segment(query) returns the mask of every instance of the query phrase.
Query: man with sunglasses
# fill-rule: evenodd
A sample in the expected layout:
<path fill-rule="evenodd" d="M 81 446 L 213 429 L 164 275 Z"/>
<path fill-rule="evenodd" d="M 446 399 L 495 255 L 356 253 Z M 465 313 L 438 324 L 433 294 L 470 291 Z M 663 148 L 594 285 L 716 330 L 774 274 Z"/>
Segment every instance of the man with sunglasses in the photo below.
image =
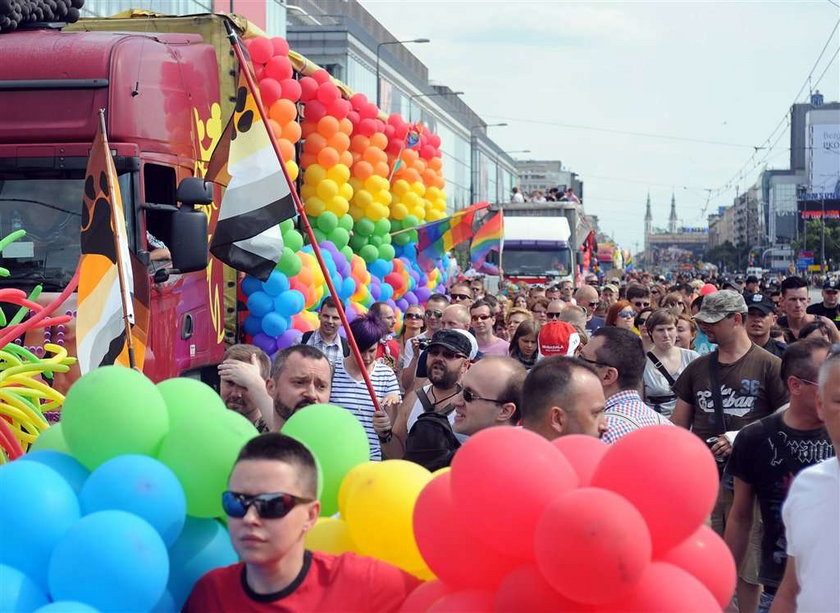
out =
<path fill-rule="evenodd" d="M 482 299 L 473 303 L 470 309 L 470 313 L 472 325 L 478 345 L 480 351 L 485 355 L 492 355 L 507 356 L 509 353 L 509 342 L 494 335 L 494 324 L 496 319 L 493 313 L 492 305 L 487 301 Z"/>
<path fill-rule="evenodd" d="M 229 480 L 229 490 L 222 495 L 223 508 L 227 516 L 231 541 L 241 561 L 233 565 L 212 570 L 197 582 L 183 610 L 188 613 L 279 611 L 397 611 L 410 592 L 420 583 L 418 579 L 384 562 L 351 554 L 333 555 L 305 550 L 305 535 L 318 521 L 320 506 L 317 497 L 317 468 L 311 452 L 300 442 L 279 433 L 267 433 L 250 440 L 240 452 Z"/>
<path fill-rule="evenodd" d="M 412 338 L 406 343 L 402 357 L 401 369 L 411 368 L 413 373 L 417 367 L 417 360 L 423 347 L 435 332 L 442 329 L 443 312 L 449 304 L 447 298 L 443 294 L 435 293 L 430 296 L 426 303 L 424 314 L 424 318 L 425 330 L 418 335 Z"/>
<path fill-rule="evenodd" d="M 599 305 L 599 295 L 597 289 L 589 285 L 583 285 L 576 290 L 574 294 L 574 299 L 578 305 L 584 308 L 586 312 L 586 331 L 590 333 L 604 325 L 604 319 L 594 315 Z"/>
<path fill-rule="evenodd" d="M 639 284 L 635 283 L 627 287 L 626 294 L 626 298 L 632 305 L 637 314 L 646 308 L 650 308 L 651 304 L 651 294 L 649 288 Z"/>
<path fill-rule="evenodd" d="M 519 422 L 522 386 L 527 372 L 523 365 L 510 357 L 488 356 L 469 368 L 461 377 L 461 392 L 454 397 L 453 404 L 455 408 L 453 427 L 454 432 L 470 437 L 480 430 L 496 426 L 513 426 Z"/>
<path fill-rule="evenodd" d="M 735 440 L 727 469 L 734 477 L 734 498 L 726 521 L 725 537 L 737 564 L 741 563 L 747 552 L 754 515 L 754 500 L 758 501 L 763 527 L 758 580 L 764 587 L 758 611 L 768 610 L 783 575 L 785 564 L 785 529 L 782 521 L 781 508 L 793 479 L 802 469 L 835 455 L 832 444 L 817 411 L 817 378 L 821 366 L 827 356 L 831 345 L 822 339 L 804 339 L 788 346 L 782 359 L 781 375 L 790 395 L 789 407 L 744 427 Z"/>
<path fill-rule="evenodd" d="M 473 301 L 472 292 L 470 285 L 466 283 L 457 282 L 449 289 L 450 304 L 463 304 L 468 307 L 471 302 Z"/>
<path fill-rule="evenodd" d="M 441 328 L 444 330 L 458 329 L 470 334 L 470 316 L 468 308 L 462 304 L 451 304 L 443 310 L 443 316 L 441 320 Z M 401 374 L 400 381 L 403 387 L 406 392 L 416 389 L 418 387 L 426 384 L 428 375 L 426 349 L 419 356 L 416 362 L 416 369 L 405 368 Z M 471 355 L 471 359 L 476 357 Z"/>

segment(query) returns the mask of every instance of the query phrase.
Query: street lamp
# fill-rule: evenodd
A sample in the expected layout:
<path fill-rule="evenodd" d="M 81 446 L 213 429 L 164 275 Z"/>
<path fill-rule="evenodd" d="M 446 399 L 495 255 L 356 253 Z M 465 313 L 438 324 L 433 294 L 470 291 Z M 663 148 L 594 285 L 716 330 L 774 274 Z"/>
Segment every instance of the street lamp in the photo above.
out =
<path fill-rule="evenodd" d="M 476 139 L 475 135 L 476 131 L 483 129 L 486 134 L 486 129 L 492 127 L 505 127 L 509 125 L 504 122 L 492 124 L 479 124 L 470 128 L 471 167 L 470 196 L 471 205 L 475 203 L 476 195 L 476 178 L 478 169 Z"/>
<path fill-rule="evenodd" d="M 381 108 L 381 93 L 380 70 L 380 55 L 381 47 L 385 45 L 390 45 L 412 43 L 429 43 L 431 39 L 425 38 L 419 38 L 415 39 L 398 41 L 384 41 L 377 44 L 376 51 L 376 103 L 378 108 Z"/>
<path fill-rule="evenodd" d="M 459 96 L 464 94 L 466 92 L 460 91 L 456 91 L 454 92 L 450 92 L 424 93 L 411 95 L 408 100 L 409 104 L 409 123 L 413 122 L 412 121 L 413 109 L 412 102 L 415 98 L 424 97 L 448 96 L 450 95 L 455 96 Z"/>

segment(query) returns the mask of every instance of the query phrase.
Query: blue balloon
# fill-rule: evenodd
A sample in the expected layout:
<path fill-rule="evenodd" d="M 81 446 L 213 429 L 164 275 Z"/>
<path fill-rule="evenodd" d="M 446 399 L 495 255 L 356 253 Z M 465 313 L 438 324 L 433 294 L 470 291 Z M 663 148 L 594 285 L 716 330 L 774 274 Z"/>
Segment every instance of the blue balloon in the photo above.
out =
<path fill-rule="evenodd" d="M 264 315 L 261 323 L 262 331 L 269 336 L 274 337 L 282 335 L 288 327 L 288 320 L 278 313 L 274 311 Z"/>
<path fill-rule="evenodd" d="M 290 288 L 288 277 L 283 273 L 278 270 L 273 270 L 266 281 L 261 283 L 261 289 L 270 296 L 274 297 L 286 291 Z"/>
<path fill-rule="evenodd" d="M 305 306 L 305 299 L 302 293 L 296 290 L 290 290 L 278 296 L 274 299 L 273 306 L 278 313 L 286 317 L 290 317 L 302 311 Z"/>
<path fill-rule="evenodd" d="M 246 333 L 250 336 L 254 336 L 262 331 L 262 318 L 256 317 L 253 315 L 249 315 L 245 320 L 243 324 L 243 328 Z"/>
<path fill-rule="evenodd" d="M 175 541 L 181 532 L 186 516 L 186 499 L 184 491 L 177 477 L 166 465 L 148 456 L 127 454 L 110 459 L 95 469 L 86 482 L 79 498 L 84 515 L 99 511 L 118 510 L 132 513 L 145 520 L 156 529 L 165 543 L 169 545 Z"/>
<path fill-rule="evenodd" d="M 34 613 L 99 613 L 97 609 L 83 603 L 75 601 L 68 601 L 57 601 L 37 609 Z"/>
<path fill-rule="evenodd" d="M 273 310 L 274 310 L 274 303 L 272 297 L 261 290 L 250 295 L 247 300 L 247 307 L 251 315 L 258 317 L 262 317 Z"/>
<path fill-rule="evenodd" d="M 171 571 L 168 587 L 176 606 L 176 610 L 180 610 L 199 578 L 211 569 L 236 563 L 238 558 L 225 527 L 215 519 L 203 519 L 188 517 L 181 535 L 171 547 L 169 552 Z"/>
<path fill-rule="evenodd" d="M 262 282 L 258 278 L 248 275 L 246 275 L 243 279 L 241 284 L 243 293 L 247 296 L 249 296 L 255 292 L 262 290 Z"/>
<path fill-rule="evenodd" d="M 78 499 L 70 484 L 55 470 L 39 462 L 31 461 L 16 461 L 0 466 L 0 559 L 0 564 L 11 566 L 21 571 L 36 583 L 43 591 L 47 592 L 47 569 L 51 555 L 56 545 L 81 516 Z"/>
<path fill-rule="evenodd" d="M 33 580 L 19 570 L 8 565 L 0 565 L 0 610 L 4 613 L 28 613 L 49 603 L 49 599 L 43 589 L 38 586 Z"/>
<path fill-rule="evenodd" d="M 394 294 L 394 288 L 388 283 L 384 282 L 380 284 L 380 296 L 379 300 L 385 302 L 392 298 Z"/>
<path fill-rule="evenodd" d="M 59 473 L 69 484 L 77 495 L 79 494 L 85 481 L 91 472 L 86 468 L 71 455 L 57 451 L 44 449 L 30 452 L 22 456 L 19 461 L 34 461 L 49 467 Z"/>
<path fill-rule="evenodd" d="M 156 605 L 153 606 L 150 613 L 176 613 L 180 611 L 180 607 L 176 607 L 173 597 L 168 589 L 164 591 L 164 592 L 161 598 Z"/>
<path fill-rule="evenodd" d="M 341 297 L 345 299 L 351 297 L 355 293 L 356 289 L 356 281 L 352 277 L 348 277 L 343 280 L 341 285 L 342 289 L 340 293 Z"/>
<path fill-rule="evenodd" d="M 169 574 L 169 560 L 166 547 L 158 533 L 149 523 L 137 516 L 124 511 L 110 510 L 97 512 L 82 518 L 67 533 L 54 549 L 48 570 L 50 593 L 54 599 L 79 601 L 105 611 L 147 611 L 159 601 L 166 587 Z"/>

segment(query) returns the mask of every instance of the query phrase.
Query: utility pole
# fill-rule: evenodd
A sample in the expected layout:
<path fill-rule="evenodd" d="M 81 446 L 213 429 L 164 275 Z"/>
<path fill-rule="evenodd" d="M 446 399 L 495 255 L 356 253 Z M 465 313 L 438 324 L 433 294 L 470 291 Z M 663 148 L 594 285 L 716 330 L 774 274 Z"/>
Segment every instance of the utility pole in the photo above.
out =
<path fill-rule="evenodd" d="M 821 226 L 821 260 L 820 269 L 823 276 L 824 276 L 826 272 L 825 253 L 825 203 L 824 198 L 821 198 L 822 221 Z"/>

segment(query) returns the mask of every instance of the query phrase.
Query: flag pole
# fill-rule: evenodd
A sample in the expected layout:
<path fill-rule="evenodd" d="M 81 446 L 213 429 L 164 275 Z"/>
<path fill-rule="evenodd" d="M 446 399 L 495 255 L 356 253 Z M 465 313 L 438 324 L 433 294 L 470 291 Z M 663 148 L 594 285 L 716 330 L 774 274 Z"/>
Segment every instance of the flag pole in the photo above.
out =
<path fill-rule="evenodd" d="M 238 41 L 237 35 L 226 20 L 225 24 L 228 31 L 228 37 L 246 79 L 250 92 L 253 97 L 263 123 L 269 134 L 271 143 L 287 182 L 297 211 L 321 271 L 330 294 L 333 298 L 342 324 L 346 332 L 347 340 L 353 356 L 361 373 L 370 396 L 375 412 L 382 412 L 377 398 L 368 372 L 364 365 L 360 350 L 350 330 L 349 324 L 343 304 L 335 288 L 323 258 L 321 250 L 302 203 L 287 170 L 276 139 L 271 128 L 267 115 L 260 99 L 259 92 Z"/>
<path fill-rule="evenodd" d="M 136 364 L 129 312 L 127 301 L 128 292 L 124 272 L 117 218 L 114 201 L 115 191 L 110 171 L 105 173 L 109 192 L 111 196 L 109 200 L 113 225 L 113 236 L 118 277 L 120 288 L 121 303 L 126 337 L 126 345 L 130 369 L 136 368 Z M 100 128 L 103 136 L 103 140 L 107 151 L 106 155 L 111 156 L 107 136 L 104 109 L 99 109 Z"/>
<path fill-rule="evenodd" d="M 477 212 L 489 207 L 489 203 L 477 203 L 475 204 L 460 210 L 447 217 L 433 221 L 411 228 L 403 229 L 389 233 L 391 237 L 422 228 L 433 226 L 448 221 L 450 221 L 471 212 Z"/>

